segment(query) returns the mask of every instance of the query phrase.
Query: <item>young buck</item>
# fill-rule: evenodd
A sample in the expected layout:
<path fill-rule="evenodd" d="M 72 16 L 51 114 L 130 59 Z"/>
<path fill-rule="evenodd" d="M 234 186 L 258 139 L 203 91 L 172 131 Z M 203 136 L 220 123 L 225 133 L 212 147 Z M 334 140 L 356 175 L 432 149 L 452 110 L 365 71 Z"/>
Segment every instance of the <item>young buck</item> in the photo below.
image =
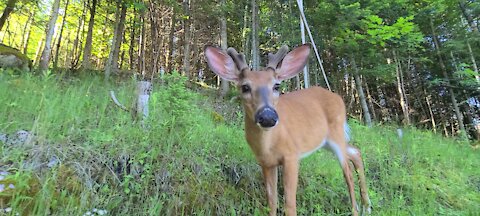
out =
<path fill-rule="evenodd" d="M 251 71 L 246 62 L 243 54 L 238 54 L 235 49 L 229 48 L 226 53 L 220 49 L 209 46 L 205 46 L 205 56 L 211 70 L 224 79 L 234 82 L 240 89 L 242 102 L 245 112 L 245 131 L 246 139 L 262 169 L 266 186 L 270 215 L 276 215 L 277 209 L 277 167 L 282 164 L 284 171 L 285 211 L 287 215 L 296 215 L 296 193 L 300 159 L 323 147 L 327 147 L 337 156 L 343 171 L 351 202 L 353 215 L 358 215 L 358 207 L 356 203 L 353 179 L 349 161 L 353 163 L 359 179 L 362 202 L 362 213 L 370 213 L 370 204 L 362 159 L 358 149 L 348 144 L 345 106 L 340 96 L 320 87 L 314 87 L 286 94 L 280 95 L 280 82 L 293 77 L 306 65 L 310 50 L 310 44 L 304 44 L 288 53 L 288 47 L 284 46 L 275 54 L 269 54 L 267 67 L 260 71 Z"/>

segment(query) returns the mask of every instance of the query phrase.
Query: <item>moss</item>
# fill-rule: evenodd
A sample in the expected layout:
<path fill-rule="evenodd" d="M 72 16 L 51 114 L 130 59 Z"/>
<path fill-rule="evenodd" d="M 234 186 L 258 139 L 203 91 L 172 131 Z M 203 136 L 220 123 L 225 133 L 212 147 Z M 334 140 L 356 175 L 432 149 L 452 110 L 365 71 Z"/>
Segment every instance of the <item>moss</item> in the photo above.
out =
<path fill-rule="evenodd" d="M 14 55 L 25 62 L 29 62 L 30 64 L 30 59 L 24 54 L 19 51 L 19 50 L 12 47 L 7 46 L 4 44 L 0 44 L 0 54 L 10 54 Z"/>

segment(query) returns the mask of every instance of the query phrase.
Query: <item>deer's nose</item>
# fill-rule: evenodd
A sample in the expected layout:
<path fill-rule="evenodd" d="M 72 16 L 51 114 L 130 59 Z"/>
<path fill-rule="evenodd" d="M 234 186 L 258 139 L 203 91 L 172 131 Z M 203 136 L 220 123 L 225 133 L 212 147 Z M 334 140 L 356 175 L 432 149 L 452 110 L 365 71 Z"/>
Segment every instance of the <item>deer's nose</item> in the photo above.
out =
<path fill-rule="evenodd" d="M 272 127 L 276 125 L 278 121 L 278 115 L 276 111 L 271 107 L 267 106 L 264 107 L 258 110 L 255 116 L 255 120 L 257 124 L 264 128 L 268 128 Z"/>

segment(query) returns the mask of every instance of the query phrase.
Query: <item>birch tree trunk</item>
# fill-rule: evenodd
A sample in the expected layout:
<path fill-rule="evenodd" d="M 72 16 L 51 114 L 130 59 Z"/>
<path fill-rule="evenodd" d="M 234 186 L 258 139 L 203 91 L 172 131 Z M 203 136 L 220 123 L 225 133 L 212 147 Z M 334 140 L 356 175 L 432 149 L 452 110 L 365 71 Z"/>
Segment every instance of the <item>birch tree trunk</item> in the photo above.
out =
<path fill-rule="evenodd" d="M 258 70 L 260 65 L 259 48 L 259 36 L 258 32 L 259 28 L 258 6 L 256 0 L 252 0 L 252 69 L 254 70 Z"/>
<path fill-rule="evenodd" d="M 58 17 L 59 6 L 60 4 L 60 0 L 55 0 L 53 4 L 50 19 L 46 29 L 46 35 L 45 46 L 44 46 L 39 65 L 39 70 L 43 71 L 47 70 L 51 55 L 51 44 L 54 33 L 55 25 L 56 21 Z"/>
<path fill-rule="evenodd" d="M 35 55 L 35 58 L 33 64 L 36 65 L 39 63 L 41 55 L 41 51 L 44 43 L 44 39 L 42 38 L 38 43 Z"/>
<path fill-rule="evenodd" d="M 467 38 L 467 41 L 466 41 L 469 54 L 470 58 L 471 59 L 474 70 L 475 74 L 476 73 L 475 77 L 477 82 L 480 83 L 480 77 L 478 68 L 475 57 L 474 58 L 474 54 L 471 47 L 470 43 Z"/>
<path fill-rule="evenodd" d="M 184 24 L 184 44 L 183 65 L 183 73 L 189 77 L 190 77 L 190 52 L 191 32 L 191 25 L 190 4 L 189 0 L 183 0 L 183 7 L 185 15 Z"/>
<path fill-rule="evenodd" d="M 357 91 L 360 101 L 363 112 L 363 114 L 364 120 L 367 126 L 370 127 L 372 126 L 372 122 L 370 112 L 368 107 L 367 102 L 362 85 L 359 73 L 359 71 L 354 58 L 352 56 L 352 66 L 354 70 L 354 73 L 355 83 Z"/>
<path fill-rule="evenodd" d="M 82 61 L 82 67 L 81 65 L 82 70 L 87 70 L 91 69 L 91 63 L 90 59 L 91 57 L 92 47 L 93 31 L 95 19 L 96 10 L 97 0 L 92 0 L 92 2 L 90 6 L 90 17 L 88 27 L 87 35 L 84 48 L 83 60 Z"/>
<path fill-rule="evenodd" d="M 226 51 L 228 47 L 227 38 L 227 24 L 225 14 L 223 11 L 220 20 L 220 32 L 221 46 L 222 50 Z M 223 79 L 221 79 L 221 89 L 220 93 L 221 97 L 223 97 L 228 93 L 229 89 L 229 84 L 227 80 Z M 222 8 L 225 4 L 225 0 L 221 0 L 221 2 Z"/>
<path fill-rule="evenodd" d="M 167 58 L 166 62 L 167 64 L 167 71 L 170 72 L 172 71 L 173 63 L 174 46 L 174 35 L 176 23 L 176 14 L 174 10 L 172 15 L 171 22 L 171 23 L 169 35 L 169 40 Z"/>
<path fill-rule="evenodd" d="M 396 69 L 397 87 L 398 95 L 399 93 L 400 103 L 404 118 L 404 124 L 409 125 L 410 125 L 409 107 L 408 102 L 406 98 L 405 87 L 404 89 L 403 72 L 401 67 L 401 63 L 397 56 L 395 51 L 392 51 L 393 55 L 396 65 Z"/>

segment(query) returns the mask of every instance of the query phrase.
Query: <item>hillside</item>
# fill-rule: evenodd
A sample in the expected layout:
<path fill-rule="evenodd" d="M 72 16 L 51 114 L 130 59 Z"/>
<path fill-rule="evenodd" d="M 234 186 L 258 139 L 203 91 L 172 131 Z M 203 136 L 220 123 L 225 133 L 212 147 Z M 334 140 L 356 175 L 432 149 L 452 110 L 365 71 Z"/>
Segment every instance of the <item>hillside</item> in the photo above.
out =
<path fill-rule="evenodd" d="M 118 99 L 125 104 L 131 104 L 134 81 L 123 81 L 106 85 L 100 78 L 88 76 L 69 78 L 45 74 L 41 76 L 25 75 L 10 75 L 0 72 L 0 133 L 5 142 L 0 142 L 0 197 L 0 207 L 14 215 L 81 215 L 89 212 L 101 215 L 265 215 L 267 211 L 261 172 L 243 137 L 242 114 L 235 100 L 222 102 L 214 99 L 215 92 L 198 89 L 194 91 L 184 88 L 185 78 L 178 75 L 168 75 L 163 83 L 155 85 L 150 104 L 150 115 L 143 128 L 138 122 L 133 122 L 130 114 L 121 110 L 110 101 L 108 90 L 115 90 Z M 480 152 L 472 148 L 468 143 L 442 137 L 431 132 L 410 128 L 402 128 L 403 138 L 398 138 L 396 125 L 379 125 L 367 128 L 354 119 L 350 119 L 353 143 L 363 151 L 370 196 L 373 204 L 373 215 L 476 215 L 480 210 Z M 350 211 L 347 193 L 339 165 L 331 153 L 322 151 L 302 160 L 297 198 L 298 215 L 348 215 Z"/>

